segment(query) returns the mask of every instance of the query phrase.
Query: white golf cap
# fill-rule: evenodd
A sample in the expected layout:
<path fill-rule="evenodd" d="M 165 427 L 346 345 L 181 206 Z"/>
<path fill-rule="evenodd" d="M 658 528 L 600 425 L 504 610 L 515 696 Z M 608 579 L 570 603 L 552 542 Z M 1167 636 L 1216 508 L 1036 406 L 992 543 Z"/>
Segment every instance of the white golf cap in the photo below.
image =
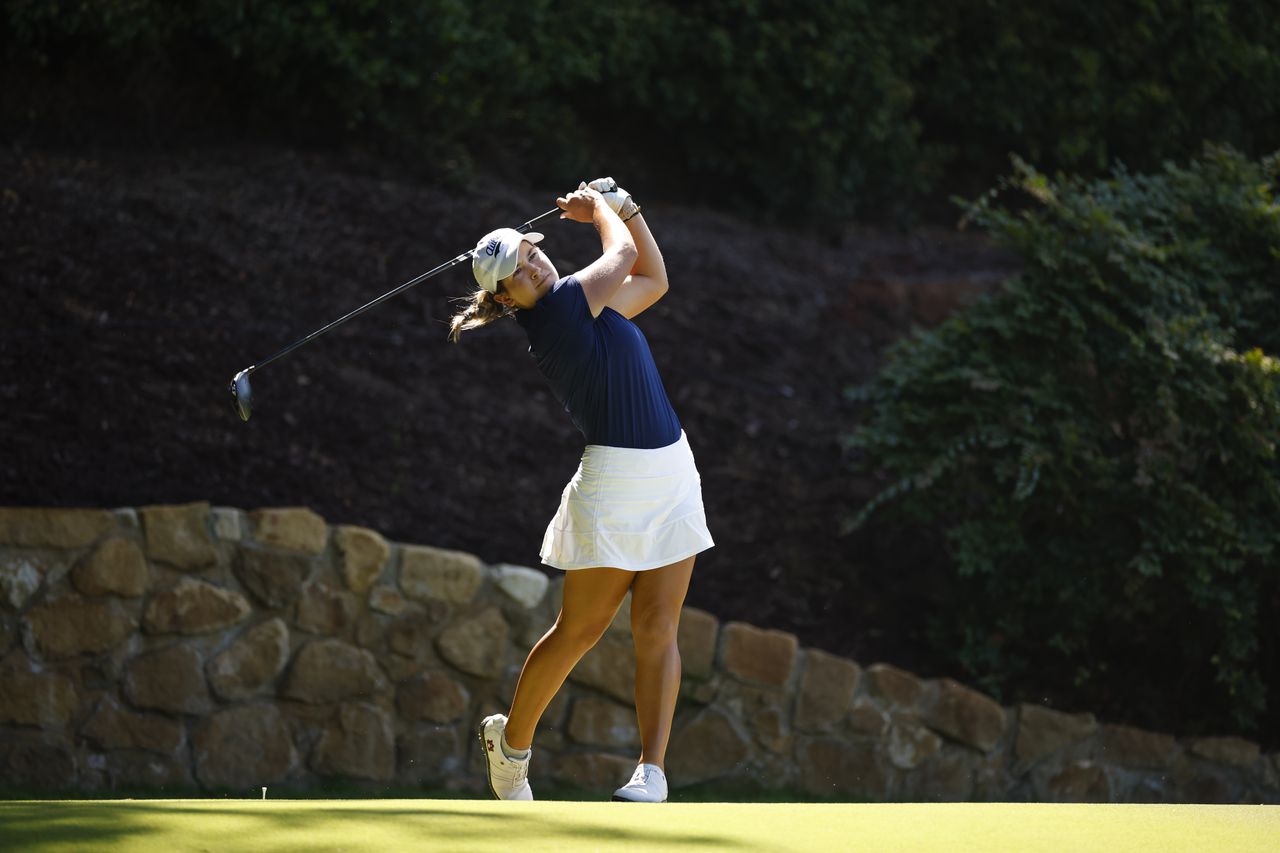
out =
<path fill-rule="evenodd" d="M 517 269 L 520 242 L 525 241 L 536 244 L 543 239 L 543 234 L 536 232 L 523 233 L 511 228 L 499 228 L 489 233 L 480 239 L 473 253 L 473 273 L 476 280 L 482 288 L 491 293 L 497 293 L 498 281 L 509 276 Z"/>

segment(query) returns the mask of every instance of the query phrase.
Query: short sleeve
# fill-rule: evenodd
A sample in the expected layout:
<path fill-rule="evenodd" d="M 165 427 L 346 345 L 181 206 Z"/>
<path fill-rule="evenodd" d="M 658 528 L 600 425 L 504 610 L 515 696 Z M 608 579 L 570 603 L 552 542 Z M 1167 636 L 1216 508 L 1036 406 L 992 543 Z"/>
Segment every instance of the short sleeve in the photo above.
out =
<path fill-rule="evenodd" d="M 528 334 L 531 349 L 535 355 L 544 356 L 562 345 L 566 340 L 579 337 L 581 332 L 589 328 L 592 318 L 585 294 L 576 276 L 568 276 L 557 282 L 552 291 L 538 301 L 534 308 L 520 311 L 516 317 Z"/>

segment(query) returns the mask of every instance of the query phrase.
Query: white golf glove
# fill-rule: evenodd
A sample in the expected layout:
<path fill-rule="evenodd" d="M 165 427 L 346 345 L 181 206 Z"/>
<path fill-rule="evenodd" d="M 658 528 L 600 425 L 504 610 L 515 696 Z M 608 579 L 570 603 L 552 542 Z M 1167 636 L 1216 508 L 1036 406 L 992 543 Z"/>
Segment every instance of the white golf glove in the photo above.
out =
<path fill-rule="evenodd" d="M 619 187 L 614 179 L 610 177 L 593 179 L 587 185 L 601 194 L 614 212 L 625 222 L 640 211 L 640 207 L 626 190 Z"/>

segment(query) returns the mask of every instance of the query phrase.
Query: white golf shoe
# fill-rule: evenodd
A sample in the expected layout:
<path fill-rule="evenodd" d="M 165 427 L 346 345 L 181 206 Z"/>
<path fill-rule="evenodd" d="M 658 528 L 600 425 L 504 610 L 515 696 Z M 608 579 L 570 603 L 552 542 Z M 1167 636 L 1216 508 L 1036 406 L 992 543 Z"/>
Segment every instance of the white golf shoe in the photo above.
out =
<path fill-rule="evenodd" d="M 485 756 L 487 777 L 490 790 L 495 798 L 501 800 L 534 800 L 527 778 L 530 755 L 517 759 L 508 756 L 502 746 L 507 718 L 499 713 L 483 719 L 480 727 L 479 736 Z"/>
<path fill-rule="evenodd" d="M 627 784 L 615 791 L 612 799 L 616 801 L 629 802 L 666 802 L 668 793 L 668 786 L 664 771 L 654 764 L 640 764 Z"/>

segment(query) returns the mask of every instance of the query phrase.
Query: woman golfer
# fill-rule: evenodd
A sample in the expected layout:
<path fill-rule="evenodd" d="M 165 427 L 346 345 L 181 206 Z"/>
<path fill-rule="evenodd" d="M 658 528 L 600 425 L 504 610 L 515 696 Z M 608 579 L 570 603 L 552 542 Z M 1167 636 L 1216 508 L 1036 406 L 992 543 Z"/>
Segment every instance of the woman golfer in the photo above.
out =
<path fill-rule="evenodd" d="M 532 800 L 527 774 L 534 731 L 543 712 L 578 661 L 603 636 L 628 590 L 632 594 L 631 623 L 636 655 L 635 702 L 642 748 L 636 773 L 614 795 L 615 801 L 662 802 L 668 797 L 664 763 L 681 676 L 676 629 L 697 553 L 714 545 L 706 525 L 699 477 L 691 450 L 664 389 L 645 337 L 631 320 L 661 298 L 668 288 L 664 263 L 657 244 L 631 196 L 606 177 L 557 199 L 562 218 L 594 225 L 601 237 L 602 255 L 577 273 L 562 278 L 538 245 L 543 235 L 499 228 L 477 243 L 472 270 L 480 287 L 465 310 L 452 319 L 451 337 L 511 314 L 527 333 L 533 360 L 588 442 L 577 470 L 566 487 L 541 544 L 542 562 L 566 571 L 562 607 L 554 625 L 531 650 L 518 679 L 509 714 L 486 717 L 480 727 L 490 789 L 498 799 Z"/>

